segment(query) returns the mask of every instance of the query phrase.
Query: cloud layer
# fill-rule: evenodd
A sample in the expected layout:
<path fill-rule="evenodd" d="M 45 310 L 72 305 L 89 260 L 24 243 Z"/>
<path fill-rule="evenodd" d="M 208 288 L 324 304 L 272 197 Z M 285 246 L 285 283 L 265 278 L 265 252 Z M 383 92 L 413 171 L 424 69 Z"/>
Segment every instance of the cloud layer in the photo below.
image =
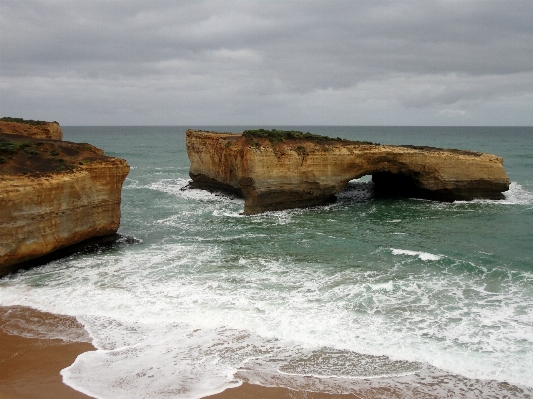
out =
<path fill-rule="evenodd" d="M 334 1 L 134 1 L 18 1 L 0 0 L 1 114 L 10 116 L 58 120 L 63 124 L 108 125 L 267 124 L 426 125 L 533 125 L 533 1 Z"/>

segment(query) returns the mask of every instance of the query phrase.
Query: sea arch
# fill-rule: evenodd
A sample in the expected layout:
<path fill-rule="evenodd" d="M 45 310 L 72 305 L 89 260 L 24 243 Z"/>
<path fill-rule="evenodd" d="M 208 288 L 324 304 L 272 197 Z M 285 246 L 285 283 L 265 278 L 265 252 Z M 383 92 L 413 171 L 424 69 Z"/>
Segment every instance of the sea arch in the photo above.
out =
<path fill-rule="evenodd" d="M 502 199 L 510 183 L 503 167 L 503 160 L 495 155 L 469 151 L 428 147 L 402 146 L 393 146 L 338 140 L 315 141 L 302 139 L 296 139 L 273 142 L 266 138 L 252 138 L 237 134 L 220 133 L 188 130 L 186 137 L 187 152 L 191 163 L 190 172 L 193 187 L 232 190 L 245 198 L 244 214 L 254 214 L 266 211 L 321 205 L 333 201 L 336 195 L 344 190 L 349 181 L 370 174 L 378 191 L 399 195 L 445 201 L 470 200 L 477 198 Z"/>

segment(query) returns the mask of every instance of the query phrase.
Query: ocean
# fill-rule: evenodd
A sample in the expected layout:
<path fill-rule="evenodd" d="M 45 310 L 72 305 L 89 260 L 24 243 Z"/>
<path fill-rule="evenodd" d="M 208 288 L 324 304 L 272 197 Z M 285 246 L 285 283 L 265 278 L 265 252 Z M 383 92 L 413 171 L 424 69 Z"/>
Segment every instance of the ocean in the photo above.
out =
<path fill-rule="evenodd" d="M 189 164 L 185 148 L 186 127 L 236 133 L 255 126 L 148 127 L 63 127 L 65 140 L 95 144 L 109 155 L 125 158 L 132 167 L 123 187 L 120 235 L 127 237 L 114 246 L 74 255 L 0 279 L 0 306 L 22 305 L 58 314 L 75 316 L 85 327 L 87 336 L 71 336 L 67 327 L 45 325 L 35 336 L 91 341 L 98 351 L 84 353 L 62 373 L 65 383 L 96 398 L 201 398 L 247 381 L 256 384 L 347 394 L 362 388 L 390 387 L 408 397 L 533 398 L 533 127 L 372 127 L 290 126 L 291 130 L 390 144 L 411 144 L 489 152 L 504 158 L 504 166 L 512 182 L 504 200 L 443 203 L 416 199 L 375 197 L 370 176 L 351 181 L 336 203 L 326 206 L 242 216 L 243 200 L 223 194 L 187 188 Z"/>

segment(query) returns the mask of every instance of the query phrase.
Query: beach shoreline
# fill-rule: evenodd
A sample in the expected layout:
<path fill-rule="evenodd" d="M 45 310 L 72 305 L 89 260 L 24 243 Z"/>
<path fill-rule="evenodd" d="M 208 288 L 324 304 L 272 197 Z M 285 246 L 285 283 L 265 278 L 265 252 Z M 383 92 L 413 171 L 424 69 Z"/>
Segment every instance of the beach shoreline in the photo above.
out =
<path fill-rule="evenodd" d="M 58 338 L 52 339 L 27 337 L 21 326 L 17 327 L 21 335 L 6 333 L 6 327 L 10 324 L 9 315 L 10 311 L 17 309 L 17 321 L 24 316 L 25 326 L 29 330 L 45 318 L 49 322 L 53 322 L 57 319 L 63 321 L 64 317 L 58 317 L 50 313 L 39 312 L 30 308 L 26 308 L 18 307 L 0 307 L 0 399 L 55 399 L 60 398 L 83 399 L 90 397 L 73 389 L 62 382 L 61 370 L 71 365 L 79 354 L 96 349 L 89 342 L 69 342 Z"/>
<path fill-rule="evenodd" d="M 43 312 L 28 307 L 18 306 L 0 306 L 0 399 L 50 399 L 61 398 L 84 399 L 92 397 L 73 389 L 62 381 L 61 370 L 73 364 L 77 357 L 84 352 L 97 350 L 90 342 L 90 338 L 83 326 L 73 317 Z M 270 383 L 267 376 L 263 385 L 248 382 L 255 381 L 252 374 L 247 374 L 244 370 L 234 376 L 243 382 L 240 386 L 227 389 L 219 393 L 203 397 L 202 399 L 374 399 L 383 399 L 404 397 L 421 398 L 440 398 L 449 397 L 449 383 L 456 384 L 452 391 L 469 391 L 469 383 L 474 382 L 478 388 L 485 387 L 488 391 L 505 393 L 517 398 L 529 397 L 527 388 L 489 380 L 465 380 L 461 377 L 443 374 L 434 378 L 430 385 L 437 384 L 440 388 L 433 392 L 424 389 L 426 375 L 419 376 L 417 381 L 391 378 L 381 378 L 377 380 L 362 379 L 354 383 L 346 394 L 346 389 L 329 389 L 318 392 L 320 388 L 310 379 L 304 376 L 298 380 L 277 384 L 275 375 Z"/>
<path fill-rule="evenodd" d="M 0 307 L 0 399 L 55 399 L 59 398 L 84 399 L 92 397 L 75 390 L 69 386 L 63 383 L 60 371 L 73 363 L 79 354 L 97 349 L 89 342 L 70 342 L 59 339 L 50 339 L 22 336 L 31 334 L 42 325 L 42 321 L 46 318 L 47 324 L 63 323 L 67 320 L 76 325 L 76 318 L 56 315 L 51 313 L 42 312 L 26 307 L 16 306 L 12 307 Z M 351 394 L 330 394 L 313 392 L 297 391 L 279 387 L 265 387 L 244 382 L 241 386 L 228 389 L 220 393 L 205 397 L 205 399 L 237 399 L 244 398 L 273 399 L 358 399 L 362 397 Z M 13 323 L 8 314 L 16 310 L 17 322 L 17 328 L 20 335 L 6 332 L 6 326 Z M 25 323 L 20 325 L 21 317 Z"/>
<path fill-rule="evenodd" d="M 369 396 L 360 396 L 352 394 L 331 394 L 318 392 L 302 391 L 297 391 L 281 387 L 265 387 L 248 383 L 243 383 L 241 386 L 227 389 L 221 393 L 201 398 L 204 399 L 248 399 L 252 398 L 263 399 L 364 399 L 373 399 Z"/>

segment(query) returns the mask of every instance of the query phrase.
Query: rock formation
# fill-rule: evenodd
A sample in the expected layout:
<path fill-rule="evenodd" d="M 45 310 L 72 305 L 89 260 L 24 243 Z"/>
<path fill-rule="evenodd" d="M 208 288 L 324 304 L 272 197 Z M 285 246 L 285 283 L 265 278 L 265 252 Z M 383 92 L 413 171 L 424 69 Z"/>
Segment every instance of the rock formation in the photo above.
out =
<path fill-rule="evenodd" d="M 37 139 L 49 139 L 62 140 L 62 131 L 58 122 L 50 122 L 29 120 L 25 120 L 21 118 L 10 118 L 0 118 L 0 133 L 7 134 L 23 135 L 24 136 Z"/>
<path fill-rule="evenodd" d="M 96 237 L 104 237 L 117 232 L 120 221 L 121 186 L 129 171 L 129 166 L 125 160 L 104 155 L 103 151 L 85 143 L 80 144 L 46 139 L 32 139 L 24 136 L 0 134 L 0 277 L 29 264 L 35 260 L 60 250 Z"/>
<path fill-rule="evenodd" d="M 379 145 L 365 142 L 356 142 L 322 137 L 318 140 L 302 138 L 288 138 L 274 141 L 264 137 L 244 136 L 240 134 L 220 133 L 188 130 L 186 134 L 187 151 L 191 164 L 190 171 L 191 187 L 230 190 L 243 196 L 245 200 L 244 214 L 254 214 L 266 211 L 321 205 L 335 200 L 335 194 L 343 191 L 348 181 L 371 174 L 377 191 L 396 195 L 445 201 L 482 199 L 503 199 L 502 192 L 508 190 L 510 182 L 503 167 L 503 159 L 494 155 L 468 151 L 427 147 Z"/>

